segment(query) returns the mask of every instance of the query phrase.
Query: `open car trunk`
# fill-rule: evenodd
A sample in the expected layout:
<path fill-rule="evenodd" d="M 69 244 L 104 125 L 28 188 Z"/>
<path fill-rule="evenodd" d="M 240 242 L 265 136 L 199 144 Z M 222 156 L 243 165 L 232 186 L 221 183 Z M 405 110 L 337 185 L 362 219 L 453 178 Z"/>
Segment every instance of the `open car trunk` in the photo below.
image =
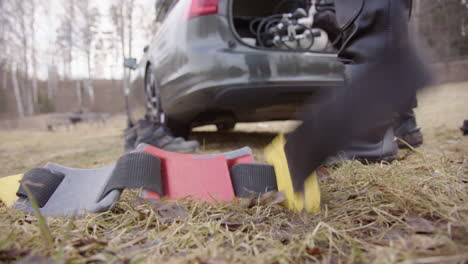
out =
<path fill-rule="evenodd" d="M 276 14 L 288 13 L 292 11 L 297 4 L 294 0 L 290 1 L 276 0 L 232 0 L 232 15 L 234 27 L 239 36 L 243 38 L 253 38 L 255 37 L 249 29 L 250 23 L 255 19 L 262 17 L 267 17 Z"/>
<path fill-rule="evenodd" d="M 329 5 L 325 8 L 321 7 L 316 9 L 318 14 L 310 16 L 309 15 L 311 5 L 309 0 L 231 0 L 232 7 L 231 10 L 232 25 L 235 32 L 245 44 L 260 48 L 267 48 L 279 50 L 322 52 L 334 52 L 339 32 L 336 21 L 333 7 Z M 294 14 L 301 7 L 304 16 L 300 18 L 292 18 L 285 23 L 297 23 L 294 34 L 297 38 L 292 39 L 291 34 L 284 25 L 277 26 L 284 21 L 284 14 Z M 312 24 L 304 26 L 297 22 L 308 18 L 308 17 L 314 17 Z"/>

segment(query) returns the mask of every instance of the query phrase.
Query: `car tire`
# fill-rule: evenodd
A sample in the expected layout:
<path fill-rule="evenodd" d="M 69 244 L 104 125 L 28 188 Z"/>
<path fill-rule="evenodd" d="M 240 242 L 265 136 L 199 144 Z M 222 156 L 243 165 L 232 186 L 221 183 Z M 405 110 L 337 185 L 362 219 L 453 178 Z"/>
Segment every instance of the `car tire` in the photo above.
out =
<path fill-rule="evenodd" d="M 153 73 L 151 65 L 148 65 L 146 69 L 144 86 L 145 90 L 146 106 L 147 115 L 157 120 L 161 120 L 161 115 L 163 114 L 163 110 L 161 106 L 161 101 L 160 97 L 157 83 L 156 78 Z"/>
<path fill-rule="evenodd" d="M 157 121 L 164 122 L 166 126 L 174 136 L 186 138 L 189 134 L 191 130 L 190 125 L 174 121 L 169 118 L 162 118 L 164 111 L 162 107 L 161 100 L 156 79 L 152 71 L 151 65 L 148 65 L 145 76 L 145 89 L 146 103 L 147 113 L 149 114 L 153 113 L 152 115 Z"/>

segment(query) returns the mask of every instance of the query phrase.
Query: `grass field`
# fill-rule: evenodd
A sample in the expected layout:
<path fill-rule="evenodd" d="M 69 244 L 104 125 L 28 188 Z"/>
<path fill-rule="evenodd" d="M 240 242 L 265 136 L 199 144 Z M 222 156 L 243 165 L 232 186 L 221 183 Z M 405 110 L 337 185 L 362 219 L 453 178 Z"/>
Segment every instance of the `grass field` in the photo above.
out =
<path fill-rule="evenodd" d="M 82 263 L 198 263 L 202 264 L 255 263 L 468 263 L 468 137 L 463 137 L 459 129 L 463 119 L 468 119 L 468 83 L 457 83 L 434 88 L 421 95 L 417 116 L 425 136 L 425 145 L 415 151 L 400 151 L 398 160 L 390 164 L 361 165 L 357 162 L 347 162 L 340 167 L 323 173 L 321 182 L 323 202 L 321 212 L 315 215 L 295 214 L 278 205 L 281 197 L 265 198 L 254 201 L 245 199 L 226 204 L 196 204 L 186 201 L 164 201 L 164 204 L 174 205 L 169 213 L 160 210 L 160 205 L 144 203 L 135 197 L 135 192 L 125 192 L 121 200 L 112 211 L 98 215 L 92 214 L 80 219 L 48 218 L 46 226 L 37 216 L 28 216 L 0 204 L 0 262 Z M 105 126 L 98 128 L 83 124 L 69 131 L 64 129 L 53 132 L 45 131 L 45 116 L 31 118 L 14 124 L 17 128 L 0 130 L 0 177 L 19 173 L 34 167 L 41 167 L 49 160 L 66 166 L 82 168 L 98 167 L 112 163 L 122 154 L 125 118 L 121 115 L 112 117 Z M 275 122 L 261 124 L 239 125 L 233 133 L 215 133 L 211 127 L 199 128 L 191 135 L 202 143 L 201 153 L 226 151 L 247 145 L 253 148 L 257 161 L 263 161 L 262 149 L 279 132 L 289 131 L 295 122 Z M 0 126 L 9 127 L 12 123 L 4 122 Z M 181 215 L 183 219 L 176 219 L 173 215 Z"/>

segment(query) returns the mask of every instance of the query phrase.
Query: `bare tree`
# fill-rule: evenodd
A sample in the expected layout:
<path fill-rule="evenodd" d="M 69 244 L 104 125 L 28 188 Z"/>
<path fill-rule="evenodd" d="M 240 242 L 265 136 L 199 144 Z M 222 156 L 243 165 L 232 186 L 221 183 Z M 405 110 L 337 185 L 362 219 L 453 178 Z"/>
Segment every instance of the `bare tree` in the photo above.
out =
<path fill-rule="evenodd" d="M 19 35 L 22 43 L 23 69 L 24 76 L 22 79 L 22 83 L 23 91 L 26 96 L 27 107 L 27 111 L 28 115 L 34 115 L 34 109 L 33 92 L 32 87 L 29 87 L 28 82 L 28 78 L 30 70 L 30 61 L 28 53 L 32 45 L 30 39 L 31 33 L 30 29 L 32 13 L 32 9 L 31 7 L 33 4 L 31 0 L 26 1 L 14 1 L 16 9 L 18 14 L 19 22 L 19 28 L 20 26 Z"/>
<path fill-rule="evenodd" d="M 106 38 L 107 37 L 104 36 L 108 34 L 102 34 L 102 31 L 99 36 L 96 39 L 94 47 L 93 47 L 95 51 L 94 56 L 95 73 L 98 75 L 103 76 L 104 74 L 104 70 L 106 66 L 106 61 L 110 55 L 108 51 L 111 51 L 115 49 L 112 46 L 112 41 Z M 112 66 L 110 66 L 111 75 L 111 79 L 113 79 L 113 75 Z"/>
<path fill-rule="evenodd" d="M 17 108 L 18 116 L 21 120 L 25 116 L 24 111 L 23 100 L 20 89 L 18 81 L 18 77 L 15 63 L 15 59 L 7 59 L 3 58 L 4 67 L 3 72 L 3 78 L 2 82 L 5 89 L 8 89 L 6 88 L 7 78 L 7 71 L 6 67 L 8 66 L 10 67 L 9 71 L 10 71 L 13 89 L 13 91 L 15 98 Z M 5 45 L 4 48 L 4 52 L 8 55 L 11 50 L 11 46 L 9 45 Z"/>
<path fill-rule="evenodd" d="M 64 78 L 72 79 L 72 74 L 73 52 L 75 45 L 75 36 L 77 35 L 75 11 L 76 7 L 75 0 L 65 0 L 64 3 L 65 14 L 61 18 L 61 23 L 57 31 L 56 42 L 59 50 L 61 54 L 63 65 L 63 72 Z"/>
<path fill-rule="evenodd" d="M 80 41 L 79 47 L 86 55 L 88 78 L 84 85 L 87 93 L 91 100 L 92 104 L 94 104 L 94 92 L 92 80 L 92 68 L 91 63 L 93 48 L 93 43 L 96 39 L 98 31 L 97 26 L 98 26 L 100 14 L 98 8 L 91 8 L 90 4 L 91 0 L 82 0 L 77 2 L 80 12 L 80 20 L 81 26 L 79 32 Z"/>
<path fill-rule="evenodd" d="M 24 110 L 21 93 L 20 92 L 20 88 L 19 88 L 17 76 L 16 69 L 12 68 L 11 70 L 12 78 L 12 82 L 14 90 L 15 98 L 16 98 L 17 108 L 19 116 L 20 119 L 24 118 Z"/>
<path fill-rule="evenodd" d="M 29 29 L 31 14 L 31 8 L 30 10 L 31 1 L 13 1 L 13 5 L 17 14 L 17 22 L 19 27 L 19 31 L 16 31 L 21 43 L 22 61 L 23 67 L 22 71 L 23 71 L 22 85 L 23 93 L 26 97 L 27 111 L 28 115 L 32 115 L 34 112 L 33 92 L 31 87 L 28 84 L 28 79 L 30 68 L 30 60 L 28 54 L 31 46 L 30 41 L 30 27 Z"/>
<path fill-rule="evenodd" d="M 55 40 L 50 37 L 47 41 L 46 59 L 47 63 L 45 64 L 47 67 L 47 98 L 50 104 L 52 103 L 54 94 L 57 88 L 58 84 L 58 73 L 56 65 L 56 56 L 61 53 L 59 51 L 58 54 L 55 48 Z M 47 25 L 49 29 L 53 27 L 53 20 L 51 11 L 53 7 L 52 0 L 43 0 L 40 2 L 42 5 L 42 9 L 47 20 Z"/>
<path fill-rule="evenodd" d="M 33 92 L 28 83 L 29 74 L 30 58 L 29 53 L 31 45 L 30 37 L 31 33 L 30 22 L 32 9 L 31 6 L 31 0 L 18 1 L 12 0 L 3 0 L 2 7 L 2 22 L 8 41 L 5 46 L 8 49 L 16 51 L 20 51 L 21 56 L 16 56 L 18 54 L 10 55 L 7 60 L 11 68 L 12 80 L 20 118 L 24 117 L 24 103 L 27 103 L 27 112 L 30 116 L 34 113 Z M 18 74 L 18 65 L 21 65 L 21 85 L 19 85 Z"/>
<path fill-rule="evenodd" d="M 81 112 L 83 108 L 82 98 L 82 94 L 81 85 L 79 81 L 76 81 L 76 92 L 79 109 Z"/>
<path fill-rule="evenodd" d="M 38 103 L 38 96 L 39 90 L 38 92 L 37 77 L 37 50 L 36 45 L 37 47 L 36 36 L 36 27 L 35 29 L 36 24 L 37 8 L 36 9 L 37 4 L 37 0 L 30 0 L 30 13 L 29 26 L 28 24 L 30 35 L 31 33 L 31 45 L 30 49 L 31 53 L 32 73 L 31 77 L 32 79 L 32 95 L 33 103 L 36 104 Z"/>
<path fill-rule="evenodd" d="M 2 68 L 2 75 L 3 73 L 2 80 L 2 88 L 3 90 L 7 90 L 8 88 L 7 82 L 8 80 L 8 70 L 5 66 L 3 67 Z"/>
<path fill-rule="evenodd" d="M 73 59 L 72 55 L 73 51 L 72 36 L 72 29 L 73 25 L 68 15 L 61 18 L 61 23 L 58 29 L 57 28 L 56 39 L 57 53 L 61 59 L 62 67 L 62 76 L 64 79 L 71 78 L 71 64 Z"/>
<path fill-rule="evenodd" d="M 114 27 L 116 30 L 118 39 L 120 40 L 123 60 L 124 58 L 132 56 L 133 32 L 133 15 L 135 4 L 135 0 L 115 0 L 110 10 L 111 15 Z M 130 93 L 130 87 L 131 71 L 123 67 L 124 79 L 124 87 L 125 100 L 127 100 L 127 106 L 128 104 L 128 96 Z M 128 48 L 128 52 L 126 54 L 126 48 Z"/>
<path fill-rule="evenodd" d="M 53 100 L 53 96 L 57 88 L 58 78 L 58 73 L 57 68 L 55 65 L 55 63 L 50 63 L 49 65 L 48 63 L 47 76 L 47 97 L 49 101 L 52 101 Z"/>
<path fill-rule="evenodd" d="M 2 89 L 7 89 L 7 73 L 8 75 L 7 66 L 7 59 L 8 59 L 5 53 L 3 52 L 1 53 L 0 54 L 0 63 L 2 71 L 3 76 L 2 77 Z M 6 36 L 7 34 L 6 30 L 7 28 L 3 12 L 0 12 L 0 45 L 1 47 L 5 47 L 7 42 Z M 0 10 L 3 10 L 3 7 L 5 3 L 2 1 L 0 1 Z"/>

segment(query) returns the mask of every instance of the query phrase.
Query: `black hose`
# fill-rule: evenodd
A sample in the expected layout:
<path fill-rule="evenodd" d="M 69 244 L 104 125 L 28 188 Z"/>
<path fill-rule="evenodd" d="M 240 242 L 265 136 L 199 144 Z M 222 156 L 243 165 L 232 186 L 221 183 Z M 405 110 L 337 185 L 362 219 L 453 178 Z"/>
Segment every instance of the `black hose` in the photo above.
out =
<path fill-rule="evenodd" d="M 266 28 L 264 33 L 262 33 L 262 30 L 264 26 L 265 25 L 274 19 L 279 20 L 277 19 L 282 20 L 278 18 L 282 18 L 284 16 L 281 14 L 276 14 L 262 19 L 258 27 L 257 28 L 257 32 L 256 37 L 257 35 L 257 41 L 260 46 L 264 47 L 266 46 L 262 38 L 262 36 L 263 36 L 270 33 L 266 31 L 269 30 Z"/>
<path fill-rule="evenodd" d="M 249 25 L 249 29 L 252 35 L 256 36 L 257 34 L 256 30 L 254 29 L 254 25 L 259 22 L 263 19 L 263 17 L 259 17 L 251 21 Z"/>
<path fill-rule="evenodd" d="M 317 11 L 319 12 L 330 11 L 334 13 L 336 13 L 336 11 L 334 7 L 322 6 L 317 6 Z"/>

